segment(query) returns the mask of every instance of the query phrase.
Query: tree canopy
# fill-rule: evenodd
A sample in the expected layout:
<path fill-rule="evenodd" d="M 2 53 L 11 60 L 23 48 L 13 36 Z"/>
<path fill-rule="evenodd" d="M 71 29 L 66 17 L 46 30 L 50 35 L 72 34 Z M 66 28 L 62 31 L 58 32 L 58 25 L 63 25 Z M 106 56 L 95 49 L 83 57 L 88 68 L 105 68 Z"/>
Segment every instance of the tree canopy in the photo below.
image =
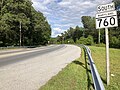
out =
<path fill-rule="evenodd" d="M 49 24 L 46 19 L 42 13 L 35 10 L 32 6 L 32 2 L 29 0 L 2 0 L 2 2 L 0 2 L 1 7 L 0 18 L 0 46 L 18 45 L 19 45 L 20 41 L 20 26 L 21 28 L 21 35 L 22 45 L 38 45 L 43 44 L 43 45 L 47 43 L 50 38 L 51 34 L 51 28 Z M 21 21 L 21 25 L 20 23 Z"/>

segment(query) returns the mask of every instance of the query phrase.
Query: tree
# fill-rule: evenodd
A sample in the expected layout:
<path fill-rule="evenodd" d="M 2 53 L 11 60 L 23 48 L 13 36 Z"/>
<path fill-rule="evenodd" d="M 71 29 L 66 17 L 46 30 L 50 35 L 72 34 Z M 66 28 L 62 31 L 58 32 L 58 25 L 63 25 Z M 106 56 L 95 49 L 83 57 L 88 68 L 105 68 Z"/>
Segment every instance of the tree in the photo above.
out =
<path fill-rule="evenodd" d="M 89 37 L 87 36 L 89 35 L 93 36 L 94 40 L 94 42 L 98 43 L 98 30 L 96 30 L 95 25 L 95 17 L 87 16 L 82 16 L 82 19 L 81 17 L 83 25 L 85 29 L 85 37 Z"/>
<path fill-rule="evenodd" d="M 80 39 L 81 36 L 83 36 L 83 28 L 81 28 L 82 27 L 76 26 L 75 28 L 70 27 L 67 31 L 65 31 L 64 33 L 61 33 L 61 38 L 62 38 L 62 40 L 64 40 L 64 42 L 68 43 L 68 41 L 71 41 L 72 44 L 74 42 L 75 44 L 76 40 Z M 59 39 L 58 41 L 60 41 Z M 60 37 L 58 36 L 58 37 Z M 59 38 L 60 39 L 60 38 Z"/>
<path fill-rule="evenodd" d="M 114 4 L 115 2 L 115 7 L 117 11 L 118 17 L 118 23 L 120 28 L 120 0 L 113 0 Z"/>
<path fill-rule="evenodd" d="M 75 43 L 77 39 L 80 39 L 81 35 L 82 37 L 83 32 L 80 27 L 76 26 L 76 27 L 73 34 L 73 39 Z"/>
<path fill-rule="evenodd" d="M 47 43 L 50 38 L 51 34 L 51 28 L 49 24 L 43 14 L 40 12 L 35 11 L 35 10 L 32 6 L 32 2 L 29 0 L 2 0 L 3 2 L 1 4 L 0 25 L 1 25 L 0 30 L 0 46 L 17 45 L 19 45 L 20 29 L 20 25 L 21 25 L 22 41 L 22 45 L 36 45 L 43 44 L 43 45 Z M 21 24 L 20 23 L 21 21 Z"/>
<path fill-rule="evenodd" d="M 84 28 L 91 29 L 89 30 L 95 29 L 95 18 L 90 16 L 82 16 L 81 20 L 82 18 L 82 21 Z"/>

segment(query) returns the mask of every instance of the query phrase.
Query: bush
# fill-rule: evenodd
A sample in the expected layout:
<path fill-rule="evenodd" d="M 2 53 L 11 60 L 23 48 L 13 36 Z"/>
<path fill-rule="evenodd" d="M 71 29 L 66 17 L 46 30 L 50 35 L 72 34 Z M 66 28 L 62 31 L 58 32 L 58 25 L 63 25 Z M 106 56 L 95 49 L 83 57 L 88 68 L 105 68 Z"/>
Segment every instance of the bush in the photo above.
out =
<path fill-rule="evenodd" d="M 87 39 L 83 37 L 79 37 L 81 38 L 78 40 L 77 39 L 78 44 L 86 44 L 87 43 Z"/>
<path fill-rule="evenodd" d="M 101 44 L 95 44 L 95 46 L 99 47 L 103 47 L 107 46 L 103 43 L 99 43 Z"/>
<path fill-rule="evenodd" d="M 74 44 L 74 43 L 73 39 L 67 39 L 66 42 L 66 44 Z"/>
<path fill-rule="evenodd" d="M 85 44 L 89 45 L 93 45 L 94 43 L 93 37 L 90 35 L 87 37 L 87 43 Z"/>
<path fill-rule="evenodd" d="M 120 42 L 120 40 L 116 37 L 115 36 L 111 38 L 110 43 L 110 47 L 119 48 L 120 48 L 119 46 Z"/>
<path fill-rule="evenodd" d="M 93 37 L 89 35 L 87 38 L 81 37 L 80 37 L 79 41 L 78 39 L 76 43 L 79 44 L 91 45 L 95 44 L 94 43 Z"/>

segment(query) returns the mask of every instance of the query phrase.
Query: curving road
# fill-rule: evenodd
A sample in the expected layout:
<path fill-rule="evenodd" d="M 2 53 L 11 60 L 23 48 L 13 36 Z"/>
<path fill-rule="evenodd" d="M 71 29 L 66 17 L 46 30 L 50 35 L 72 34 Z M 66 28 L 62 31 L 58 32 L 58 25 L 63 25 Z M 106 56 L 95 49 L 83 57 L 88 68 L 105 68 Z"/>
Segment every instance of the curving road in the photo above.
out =
<path fill-rule="evenodd" d="M 0 90 L 37 90 L 48 81 L 51 77 L 55 75 L 63 68 L 69 63 L 76 59 L 76 58 L 80 57 L 80 54 L 81 52 L 79 47 L 72 45 L 53 45 L 51 46 L 43 47 L 39 48 L 23 50 L 14 51 L 2 51 L 0 55 Z M 2 54 L 3 53 L 5 54 Z"/>
<path fill-rule="evenodd" d="M 43 54 L 50 53 L 51 52 L 65 47 L 65 45 L 57 45 L 53 46 L 49 46 L 37 48 L 31 49 L 26 49 L 16 50 L 4 51 L 0 53 L 1 54 L 0 57 L 0 67 L 10 64 L 23 61 L 25 60 L 29 60 L 31 58 L 42 55 Z"/>

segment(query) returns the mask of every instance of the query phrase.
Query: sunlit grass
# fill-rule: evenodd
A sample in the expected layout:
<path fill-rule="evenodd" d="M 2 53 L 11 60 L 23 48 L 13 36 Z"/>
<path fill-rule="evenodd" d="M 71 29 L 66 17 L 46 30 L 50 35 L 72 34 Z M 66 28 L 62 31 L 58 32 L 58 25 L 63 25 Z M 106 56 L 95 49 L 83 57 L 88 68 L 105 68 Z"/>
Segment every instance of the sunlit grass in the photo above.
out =
<path fill-rule="evenodd" d="M 51 80 L 49 80 L 47 84 L 41 87 L 40 90 L 87 90 L 87 83 L 88 85 L 86 71 L 84 56 L 84 53 L 83 53 L 81 58 L 74 61 L 61 71 L 57 74 L 59 75 L 54 76 Z"/>
<path fill-rule="evenodd" d="M 107 90 L 120 90 L 120 49 L 116 49 L 110 48 L 110 75 L 111 73 L 110 81 L 110 85 L 108 86 L 106 86 L 106 61 L 105 48 L 103 47 L 97 47 L 91 46 L 90 48 L 92 52 L 92 56 L 94 60 L 99 73 L 100 73 L 101 76 L 104 82 L 105 86 Z"/>
<path fill-rule="evenodd" d="M 44 86 L 41 87 L 40 90 L 92 90 L 93 88 L 93 83 L 91 77 L 90 71 L 89 70 L 89 66 L 86 61 L 84 52 L 82 49 L 82 54 L 80 58 L 74 61 L 61 71 L 44 85 Z M 106 90 L 119 90 L 120 88 L 120 49 L 110 49 L 110 66 L 111 74 L 115 76 L 111 76 L 110 84 L 108 87 L 106 84 L 106 66 L 105 51 L 105 47 L 100 47 L 90 46 L 90 48 L 92 52 L 92 56 L 99 73 L 102 79 L 105 86 Z"/>

